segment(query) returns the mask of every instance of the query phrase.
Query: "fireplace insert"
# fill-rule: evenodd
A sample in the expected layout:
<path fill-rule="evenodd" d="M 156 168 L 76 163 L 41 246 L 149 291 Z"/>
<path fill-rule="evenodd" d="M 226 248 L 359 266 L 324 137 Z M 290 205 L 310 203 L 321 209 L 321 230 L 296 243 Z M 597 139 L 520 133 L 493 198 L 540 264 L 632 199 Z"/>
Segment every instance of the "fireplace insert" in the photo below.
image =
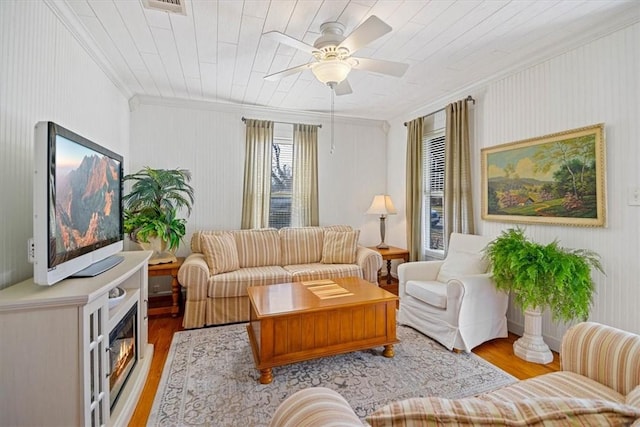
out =
<path fill-rule="evenodd" d="M 129 375 L 133 369 L 137 360 L 137 326 L 138 306 L 136 302 L 133 306 L 114 328 L 109 335 L 109 348 L 108 348 L 110 367 L 109 375 L 110 395 L 110 408 L 112 410 Z"/>

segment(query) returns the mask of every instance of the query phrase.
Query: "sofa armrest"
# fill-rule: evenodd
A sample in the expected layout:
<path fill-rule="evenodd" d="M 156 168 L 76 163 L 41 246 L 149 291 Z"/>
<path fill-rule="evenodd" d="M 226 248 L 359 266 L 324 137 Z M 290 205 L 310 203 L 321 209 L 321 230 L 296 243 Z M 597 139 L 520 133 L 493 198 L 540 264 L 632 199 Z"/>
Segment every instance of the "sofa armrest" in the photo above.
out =
<path fill-rule="evenodd" d="M 183 287 L 187 289 L 186 298 L 189 301 L 195 301 L 206 300 L 207 296 L 208 281 L 210 276 L 210 270 L 202 253 L 191 253 L 185 260 L 178 272 L 178 281 Z"/>
<path fill-rule="evenodd" d="M 471 324 L 484 320 L 488 317 L 505 316 L 508 307 L 509 297 L 508 293 L 497 289 L 490 273 L 485 273 L 458 277 L 447 282 L 447 307 L 451 307 L 453 303 L 457 304 L 457 312 L 452 323 L 459 326 Z"/>
<path fill-rule="evenodd" d="M 432 396 L 431 397 L 415 398 L 391 402 L 366 417 L 371 426 L 494 426 L 562 426 L 566 425 L 587 426 L 616 426 L 629 425 L 640 416 L 640 410 L 628 405 L 607 400 L 566 397 L 549 397 L 525 398 L 510 400 L 487 400 L 477 397 L 450 399 Z"/>
<path fill-rule="evenodd" d="M 272 417 L 269 427 L 320 427 L 327 426 L 362 427 L 363 424 L 345 399 L 338 393 L 330 389 L 322 387 L 313 387 L 296 392 L 281 403 Z"/>
<path fill-rule="evenodd" d="M 412 280 L 430 281 L 435 280 L 441 267 L 445 261 L 421 261 L 402 263 L 398 267 L 398 279 L 399 283 L 398 292 L 399 297 L 401 298 L 405 295 L 406 282 Z"/>
<path fill-rule="evenodd" d="M 382 256 L 376 251 L 363 246 L 357 245 L 356 262 L 363 272 L 363 279 L 373 283 L 377 283 L 378 275 L 378 271 L 382 268 L 383 262 Z"/>
<path fill-rule="evenodd" d="M 624 395 L 628 393 L 640 384 L 640 336 L 617 328 L 592 322 L 583 322 L 569 328 L 563 337 L 560 354 L 562 371 L 570 371 L 585 376 L 609 387 Z"/>

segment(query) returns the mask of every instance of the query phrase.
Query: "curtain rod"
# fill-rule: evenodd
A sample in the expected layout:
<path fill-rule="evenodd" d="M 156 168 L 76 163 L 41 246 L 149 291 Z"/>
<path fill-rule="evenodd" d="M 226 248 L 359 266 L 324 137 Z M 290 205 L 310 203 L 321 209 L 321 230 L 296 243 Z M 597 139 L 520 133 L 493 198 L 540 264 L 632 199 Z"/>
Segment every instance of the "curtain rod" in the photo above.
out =
<path fill-rule="evenodd" d="M 285 122 L 279 121 L 272 121 L 275 123 L 288 124 L 293 125 L 298 124 L 302 124 L 300 123 Z M 322 128 L 322 124 L 317 125 L 313 124 L 304 124 L 302 125 L 315 126 L 319 128 Z M 245 118 L 244 116 L 241 118 L 243 122 L 246 122 L 247 118 Z"/>
<path fill-rule="evenodd" d="M 445 107 L 440 109 L 439 109 L 432 112 L 421 117 L 426 117 L 437 113 L 445 110 L 447 108 Z M 470 95 L 463 100 L 468 102 L 471 101 L 475 106 L 475 99 Z M 409 122 L 404 122 L 404 126 L 406 127 L 408 123 Z"/>

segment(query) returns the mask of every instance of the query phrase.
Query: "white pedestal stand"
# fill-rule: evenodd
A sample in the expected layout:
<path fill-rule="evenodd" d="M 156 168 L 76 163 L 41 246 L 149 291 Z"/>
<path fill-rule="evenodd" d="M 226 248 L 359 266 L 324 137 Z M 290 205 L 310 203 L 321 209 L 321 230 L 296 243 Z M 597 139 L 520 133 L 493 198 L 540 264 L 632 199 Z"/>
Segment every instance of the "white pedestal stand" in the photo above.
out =
<path fill-rule="evenodd" d="M 548 346 L 544 341 L 542 335 L 542 314 L 540 309 L 525 309 L 525 326 L 523 336 L 514 343 L 514 351 L 515 355 L 529 362 L 544 364 L 550 363 L 554 358 Z"/>

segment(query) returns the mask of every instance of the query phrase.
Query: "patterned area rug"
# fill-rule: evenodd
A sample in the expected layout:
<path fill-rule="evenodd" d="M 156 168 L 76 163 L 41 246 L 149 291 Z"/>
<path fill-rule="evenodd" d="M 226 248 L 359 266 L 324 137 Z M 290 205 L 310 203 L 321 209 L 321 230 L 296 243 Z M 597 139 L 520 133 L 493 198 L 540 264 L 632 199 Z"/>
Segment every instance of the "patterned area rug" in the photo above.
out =
<path fill-rule="evenodd" d="M 392 359 L 381 356 L 382 348 L 356 352 L 273 368 L 274 381 L 267 385 L 258 384 L 259 372 L 255 367 L 245 324 L 232 325 L 177 332 L 174 336 L 148 422 L 148 426 L 266 426 L 278 405 L 287 397 L 297 391 L 308 387 L 321 386 L 331 388 L 342 394 L 361 418 L 392 400 L 431 395 L 449 398 L 465 397 L 492 390 L 516 382 L 515 378 L 473 354 L 453 353 L 411 328 L 398 326 L 397 333 L 400 343 L 394 346 L 395 355 Z"/>

